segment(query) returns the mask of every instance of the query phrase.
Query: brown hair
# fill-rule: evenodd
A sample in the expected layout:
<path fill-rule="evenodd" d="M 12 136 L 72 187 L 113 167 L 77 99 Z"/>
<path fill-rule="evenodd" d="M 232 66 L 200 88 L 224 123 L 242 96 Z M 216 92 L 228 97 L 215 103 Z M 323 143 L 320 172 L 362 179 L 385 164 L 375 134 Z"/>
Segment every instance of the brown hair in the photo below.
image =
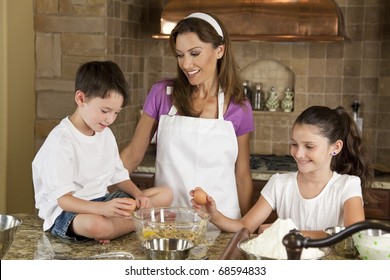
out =
<path fill-rule="evenodd" d="M 224 54 L 217 62 L 217 67 L 219 83 L 224 90 L 225 98 L 230 101 L 232 99 L 237 103 L 242 104 L 246 98 L 243 92 L 241 79 L 239 73 L 232 51 L 229 36 L 220 20 L 213 16 L 212 16 L 219 24 L 223 32 L 224 38 L 218 35 L 217 31 L 207 21 L 197 18 L 186 18 L 180 21 L 172 31 L 170 37 L 170 46 L 172 51 L 176 56 L 176 40 L 178 35 L 185 33 L 192 32 L 196 33 L 202 42 L 208 43 L 212 44 L 213 48 L 223 45 L 225 46 Z M 178 65 L 177 67 L 177 77 L 172 95 L 173 101 L 180 114 L 190 116 L 196 116 L 197 112 L 194 111 L 191 106 L 191 95 L 194 91 L 195 87 L 190 84 L 186 76 Z"/>
<path fill-rule="evenodd" d="M 77 70 L 75 81 L 75 91 L 81 90 L 87 97 L 96 97 L 107 98 L 112 90 L 123 96 L 122 108 L 127 105 L 129 97 L 128 90 L 128 86 L 123 73 L 118 65 L 111 61 L 91 61 L 83 64 Z"/>
<path fill-rule="evenodd" d="M 318 129 L 318 133 L 329 140 L 330 145 L 338 140 L 343 141 L 343 147 L 340 153 L 333 157 L 331 163 L 331 170 L 341 174 L 346 174 L 358 176 L 361 180 L 362 187 L 371 187 L 373 179 L 373 171 L 371 163 L 364 150 L 361 136 L 355 122 L 342 106 L 333 109 L 323 106 L 311 106 L 303 111 L 297 118 L 294 124 L 305 124 L 314 126 Z"/>

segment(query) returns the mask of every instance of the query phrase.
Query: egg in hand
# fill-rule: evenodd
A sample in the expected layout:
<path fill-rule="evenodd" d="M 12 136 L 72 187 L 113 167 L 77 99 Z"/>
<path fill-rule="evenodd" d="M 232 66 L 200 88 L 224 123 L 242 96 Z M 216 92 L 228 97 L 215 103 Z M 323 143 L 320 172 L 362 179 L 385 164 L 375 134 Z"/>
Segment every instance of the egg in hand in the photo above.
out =
<path fill-rule="evenodd" d="M 202 205 L 206 204 L 207 200 L 207 194 L 202 188 L 198 187 L 194 189 L 193 196 L 193 197 L 196 204 Z"/>
<path fill-rule="evenodd" d="M 126 210 L 130 213 L 132 213 L 136 208 L 136 201 L 132 198 L 126 198 L 132 202 L 133 203 L 129 206 L 131 206 L 131 209 L 130 210 Z"/>

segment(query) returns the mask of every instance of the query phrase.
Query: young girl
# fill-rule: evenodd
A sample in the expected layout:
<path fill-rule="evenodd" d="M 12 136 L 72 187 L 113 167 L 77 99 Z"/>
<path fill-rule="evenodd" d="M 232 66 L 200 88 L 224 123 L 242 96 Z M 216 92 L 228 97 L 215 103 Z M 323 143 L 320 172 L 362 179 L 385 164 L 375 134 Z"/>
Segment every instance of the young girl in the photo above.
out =
<path fill-rule="evenodd" d="M 280 174 L 273 175 L 262 191 L 259 200 L 245 216 L 239 220 L 228 219 L 216 209 L 216 205 L 212 197 L 208 195 L 205 210 L 210 213 L 211 222 L 224 231 L 234 232 L 246 227 L 252 232 L 261 226 L 274 209 L 279 217 L 283 219 L 291 218 L 302 233 L 313 238 L 318 237 L 323 237 L 323 230 L 328 227 L 337 226 L 348 226 L 365 219 L 362 196 L 362 186 L 369 186 L 372 180 L 372 171 L 367 157 L 364 153 L 361 137 L 355 123 L 342 106 L 335 109 L 321 106 L 312 106 L 303 111 L 298 117 L 293 125 L 290 152 L 296 161 L 299 171 L 294 173 Z M 201 207 L 192 200 L 194 207 L 199 208 Z M 191 197 L 194 191 L 190 191 Z"/>

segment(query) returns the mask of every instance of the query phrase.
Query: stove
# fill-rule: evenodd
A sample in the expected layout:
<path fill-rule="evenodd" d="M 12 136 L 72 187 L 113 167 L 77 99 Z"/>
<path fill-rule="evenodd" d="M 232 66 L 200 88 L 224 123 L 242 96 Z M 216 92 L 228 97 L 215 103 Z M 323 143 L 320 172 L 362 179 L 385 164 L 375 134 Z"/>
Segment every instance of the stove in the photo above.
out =
<path fill-rule="evenodd" d="M 265 155 L 251 154 L 250 157 L 250 169 L 253 171 L 297 171 L 297 165 L 293 157 L 288 155 L 284 156 L 274 155 L 273 154 L 269 155 Z"/>

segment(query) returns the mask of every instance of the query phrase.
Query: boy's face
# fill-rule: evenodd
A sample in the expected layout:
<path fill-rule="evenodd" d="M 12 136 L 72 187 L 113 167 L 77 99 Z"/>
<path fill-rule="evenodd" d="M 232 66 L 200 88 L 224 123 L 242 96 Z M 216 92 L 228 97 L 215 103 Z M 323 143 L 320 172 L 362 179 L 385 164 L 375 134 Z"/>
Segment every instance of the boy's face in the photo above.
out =
<path fill-rule="evenodd" d="M 123 100 L 123 96 L 115 92 L 111 92 L 107 98 L 94 97 L 84 98 L 83 102 L 79 106 L 80 114 L 82 119 L 86 126 L 85 129 L 87 131 L 82 131 L 83 133 L 87 132 L 89 134 L 95 132 L 100 132 L 113 123 L 117 117 L 122 108 Z"/>

